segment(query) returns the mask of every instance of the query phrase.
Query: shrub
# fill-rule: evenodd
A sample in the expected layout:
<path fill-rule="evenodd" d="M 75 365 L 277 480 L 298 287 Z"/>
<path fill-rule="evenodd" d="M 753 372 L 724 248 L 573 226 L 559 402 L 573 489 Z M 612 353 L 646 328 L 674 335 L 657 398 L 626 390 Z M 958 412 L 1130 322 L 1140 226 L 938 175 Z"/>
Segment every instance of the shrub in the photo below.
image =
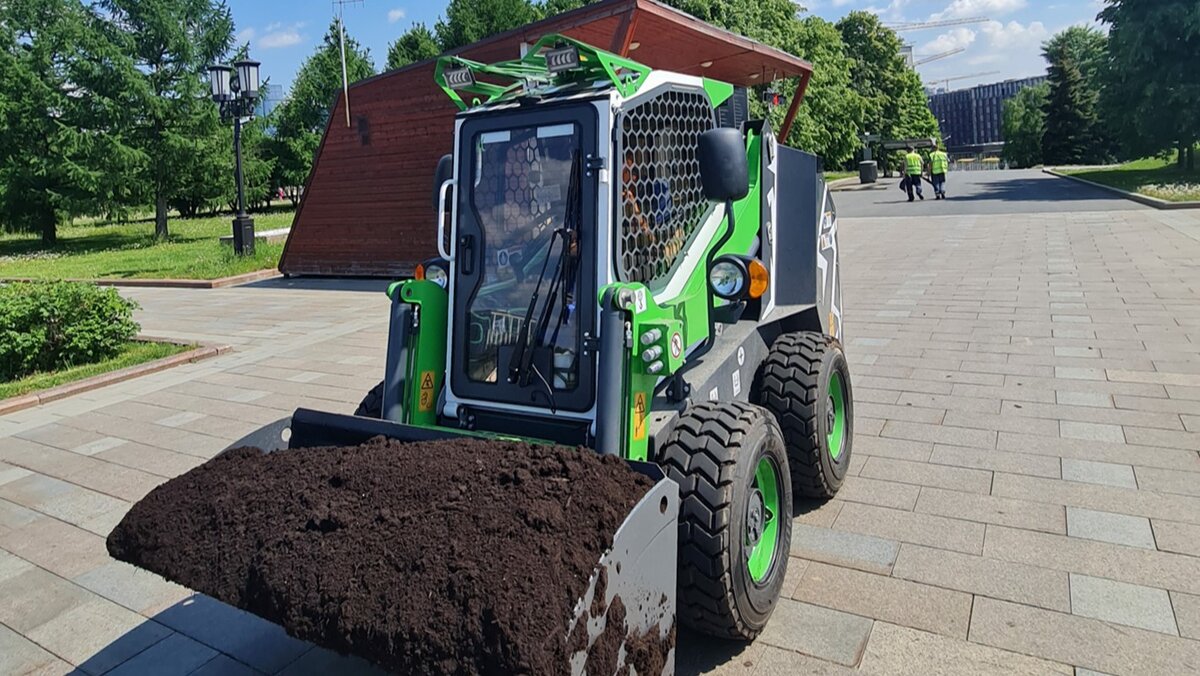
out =
<path fill-rule="evenodd" d="M 135 337 L 141 327 L 131 318 L 137 303 L 119 295 L 114 288 L 102 288 L 93 284 L 77 282 L 19 282 L 0 285 L 0 381 L 10 381 L 36 372 L 56 370 L 71 366 L 97 362 L 115 356 L 126 342 Z"/>

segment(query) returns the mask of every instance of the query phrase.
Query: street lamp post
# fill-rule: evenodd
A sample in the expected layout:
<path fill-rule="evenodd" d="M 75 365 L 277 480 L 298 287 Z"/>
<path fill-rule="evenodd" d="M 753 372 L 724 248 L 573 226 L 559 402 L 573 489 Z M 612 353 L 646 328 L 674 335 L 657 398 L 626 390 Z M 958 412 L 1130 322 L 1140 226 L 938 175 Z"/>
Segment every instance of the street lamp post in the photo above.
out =
<path fill-rule="evenodd" d="M 241 130 L 244 119 L 252 119 L 259 88 L 259 62 L 247 59 L 236 61 L 233 67 L 218 64 L 208 67 L 212 98 L 219 106 L 221 119 L 226 122 L 233 121 L 233 141 L 235 157 L 235 177 L 237 188 L 237 212 L 233 220 L 233 250 L 239 255 L 253 255 L 255 242 L 254 221 L 246 212 L 241 147 Z M 237 80 L 231 78 L 236 68 Z"/>

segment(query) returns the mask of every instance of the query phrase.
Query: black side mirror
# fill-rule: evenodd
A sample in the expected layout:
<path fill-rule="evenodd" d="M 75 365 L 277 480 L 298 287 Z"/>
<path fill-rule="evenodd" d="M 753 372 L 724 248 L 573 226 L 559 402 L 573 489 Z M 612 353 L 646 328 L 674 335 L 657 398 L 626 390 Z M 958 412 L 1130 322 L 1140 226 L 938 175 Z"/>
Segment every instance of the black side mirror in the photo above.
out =
<path fill-rule="evenodd" d="M 440 189 L 444 183 L 452 178 L 453 168 L 453 156 L 447 153 L 440 158 L 436 167 L 433 187 L 432 202 L 435 210 L 438 210 L 439 206 Z"/>
<path fill-rule="evenodd" d="M 747 195 L 749 189 L 748 168 L 745 141 L 740 131 L 728 127 L 710 129 L 700 135 L 697 155 L 700 167 L 701 179 L 704 194 L 708 200 L 720 202 L 741 199 Z"/>

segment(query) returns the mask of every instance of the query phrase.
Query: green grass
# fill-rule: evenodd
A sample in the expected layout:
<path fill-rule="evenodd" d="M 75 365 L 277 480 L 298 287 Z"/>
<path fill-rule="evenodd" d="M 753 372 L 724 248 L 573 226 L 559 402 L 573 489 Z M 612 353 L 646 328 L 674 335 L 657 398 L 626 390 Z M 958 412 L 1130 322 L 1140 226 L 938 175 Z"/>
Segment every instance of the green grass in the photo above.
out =
<path fill-rule="evenodd" d="M 1158 158 L 1147 158 L 1109 168 L 1099 169 L 1070 170 L 1063 172 L 1074 176 L 1124 190 L 1174 202 L 1191 201 L 1200 200 L 1200 170 L 1181 171 L 1173 157 L 1168 159 Z"/>
<path fill-rule="evenodd" d="M 842 179 L 859 176 L 857 172 L 842 171 L 828 171 L 824 173 L 825 182 L 830 182 Z"/>
<path fill-rule="evenodd" d="M 232 253 L 232 247 L 219 243 L 219 237 L 231 233 L 231 216 L 221 216 L 189 219 L 173 218 L 168 222 L 170 237 L 164 241 L 155 240 L 153 219 L 120 224 L 82 222 L 58 228 L 58 244 L 45 248 L 36 234 L 0 234 L 0 278 L 71 279 L 212 279 L 277 267 L 283 244 L 257 242 L 255 256 L 239 257 Z M 262 231 L 291 226 L 294 211 L 289 209 L 254 215 L 256 230 Z"/>
<path fill-rule="evenodd" d="M 98 363 L 76 366 L 49 373 L 38 373 L 13 381 L 0 383 L 0 399 L 5 399 L 57 386 L 101 374 L 163 358 L 194 348 L 194 345 L 180 345 L 171 343 L 131 341 L 127 343 L 119 354 L 112 358 Z"/>

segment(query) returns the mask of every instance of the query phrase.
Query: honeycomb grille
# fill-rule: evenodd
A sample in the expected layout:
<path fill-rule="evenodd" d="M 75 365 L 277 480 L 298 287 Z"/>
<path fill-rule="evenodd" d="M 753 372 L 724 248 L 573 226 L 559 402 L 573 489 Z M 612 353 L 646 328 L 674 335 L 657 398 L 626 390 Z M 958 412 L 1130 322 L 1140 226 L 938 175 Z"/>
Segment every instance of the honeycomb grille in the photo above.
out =
<path fill-rule="evenodd" d="M 699 226 L 708 208 L 702 190 L 697 150 L 700 134 L 714 127 L 714 111 L 706 95 L 700 92 L 669 90 L 624 112 L 620 118 L 621 146 L 618 155 L 622 164 L 618 213 L 621 220 L 617 243 L 617 267 L 622 281 L 653 285 L 665 278 L 683 252 L 690 237 Z"/>

